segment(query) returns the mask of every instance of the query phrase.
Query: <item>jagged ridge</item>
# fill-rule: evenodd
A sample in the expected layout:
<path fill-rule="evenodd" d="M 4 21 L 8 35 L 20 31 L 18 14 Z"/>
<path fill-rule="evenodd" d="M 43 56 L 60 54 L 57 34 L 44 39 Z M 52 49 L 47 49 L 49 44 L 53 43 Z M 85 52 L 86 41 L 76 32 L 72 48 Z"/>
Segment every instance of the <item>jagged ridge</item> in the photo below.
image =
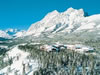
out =
<path fill-rule="evenodd" d="M 99 14 L 97 15 L 90 16 L 86 17 L 84 16 L 85 14 L 83 10 L 84 9 L 79 9 L 79 10 L 71 8 L 69 8 L 69 9 L 63 12 L 61 12 L 61 13 L 56 10 L 47 14 L 42 20 L 31 25 L 26 34 L 27 35 L 31 35 L 38 36 L 44 32 L 45 33 L 49 32 L 49 33 L 53 34 L 51 33 L 58 33 L 62 32 L 67 33 L 79 32 L 83 30 L 87 30 L 91 31 L 89 30 L 93 31 L 92 30 L 100 28 L 100 16 Z"/>

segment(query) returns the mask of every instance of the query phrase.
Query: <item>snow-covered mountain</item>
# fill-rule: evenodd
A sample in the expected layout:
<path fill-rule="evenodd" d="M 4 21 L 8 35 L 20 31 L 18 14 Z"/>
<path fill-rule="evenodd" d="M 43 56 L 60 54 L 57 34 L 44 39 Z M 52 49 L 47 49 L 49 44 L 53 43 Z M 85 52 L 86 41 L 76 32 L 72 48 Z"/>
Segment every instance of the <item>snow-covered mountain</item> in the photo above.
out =
<path fill-rule="evenodd" d="M 42 20 L 35 23 L 31 25 L 26 34 L 27 35 L 31 35 L 38 36 L 43 33 L 48 33 L 52 34 L 59 33 L 71 33 L 83 31 L 85 30 L 90 31 L 99 30 L 100 28 L 100 14 L 90 16 L 86 16 L 85 11 L 84 13 L 83 9 L 79 9 L 79 10 L 71 8 L 69 8 L 69 9 L 63 12 L 59 12 L 56 10 L 47 14 Z"/>
<path fill-rule="evenodd" d="M 20 37 L 25 36 L 22 34 L 26 34 L 26 31 L 24 30 L 22 30 L 18 32 L 13 35 L 13 36 L 17 38 Z"/>
<path fill-rule="evenodd" d="M 14 29 L 8 29 L 4 31 L 1 31 L 0 33 L 0 37 L 20 37 L 26 34 L 26 36 L 30 35 L 37 36 L 41 35 L 42 33 L 51 34 L 64 33 L 68 34 L 71 33 L 84 32 L 82 31 L 92 32 L 97 31 L 99 35 L 100 33 L 100 14 L 93 15 L 91 16 L 87 16 L 87 13 L 84 12 L 83 9 L 79 9 L 79 10 L 71 8 L 67 9 L 67 10 L 63 12 L 59 12 L 56 10 L 53 11 L 47 14 L 42 20 L 35 23 L 31 25 L 27 31 L 27 32 L 22 30 Z"/>
<path fill-rule="evenodd" d="M 12 38 L 22 37 L 23 35 L 26 31 L 24 30 L 13 29 L 9 28 L 11 29 L 4 30 L 0 30 L 0 37 L 3 38 L 9 39 Z"/>
<path fill-rule="evenodd" d="M 10 28 L 4 31 L 10 35 L 13 35 L 20 31 L 21 30 L 15 29 Z"/>
<path fill-rule="evenodd" d="M 11 36 L 4 31 L 0 30 L 0 38 L 11 38 Z"/>

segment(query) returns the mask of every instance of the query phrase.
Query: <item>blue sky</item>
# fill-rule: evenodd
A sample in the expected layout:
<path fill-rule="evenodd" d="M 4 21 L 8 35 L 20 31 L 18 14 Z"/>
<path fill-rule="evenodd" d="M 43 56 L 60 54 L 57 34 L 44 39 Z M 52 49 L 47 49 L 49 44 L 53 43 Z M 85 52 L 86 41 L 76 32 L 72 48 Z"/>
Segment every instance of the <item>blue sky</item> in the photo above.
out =
<path fill-rule="evenodd" d="M 14 28 L 23 29 L 28 29 L 29 26 L 33 23 L 42 19 L 47 13 L 52 11 L 54 10 L 58 10 L 60 12 L 67 10 L 67 8 L 72 7 L 78 9 L 82 8 L 91 15 L 94 14 L 99 14 L 100 12 L 100 0 L 0 0 L 0 29 Z"/>

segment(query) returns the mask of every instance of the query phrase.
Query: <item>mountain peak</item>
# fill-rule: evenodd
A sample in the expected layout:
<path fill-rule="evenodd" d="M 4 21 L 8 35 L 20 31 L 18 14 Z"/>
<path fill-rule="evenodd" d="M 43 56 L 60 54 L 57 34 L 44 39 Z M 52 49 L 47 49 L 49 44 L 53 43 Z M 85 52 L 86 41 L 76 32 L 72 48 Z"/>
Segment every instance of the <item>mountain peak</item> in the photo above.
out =
<path fill-rule="evenodd" d="M 60 13 L 56 10 L 55 10 L 51 12 L 46 15 L 43 20 L 46 21 L 44 20 L 49 20 L 53 18 L 54 17 Z"/>
<path fill-rule="evenodd" d="M 77 10 L 79 9 L 75 9 L 71 7 L 64 12 L 63 13 L 68 15 L 73 14 L 79 15 L 80 16 L 84 16 L 84 10 L 82 9 Z"/>
<path fill-rule="evenodd" d="M 67 14 L 75 11 L 75 9 L 71 7 L 69 8 L 63 13 Z"/>
<path fill-rule="evenodd" d="M 48 15 L 56 15 L 60 13 L 56 10 L 53 11 L 47 14 Z"/>

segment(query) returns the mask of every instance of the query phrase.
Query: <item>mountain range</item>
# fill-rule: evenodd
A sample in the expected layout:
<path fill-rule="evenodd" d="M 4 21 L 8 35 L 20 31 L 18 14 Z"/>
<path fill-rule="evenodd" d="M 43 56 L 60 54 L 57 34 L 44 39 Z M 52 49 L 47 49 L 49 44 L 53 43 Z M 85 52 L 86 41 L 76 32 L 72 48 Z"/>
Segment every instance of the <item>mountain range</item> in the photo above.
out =
<path fill-rule="evenodd" d="M 59 12 L 56 10 L 53 11 L 49 13 L 41 20 L 37 22 L 32 24 L 27 31 L 15 29 L 8 29 L 4 31 L 0 30 L 0 37 L 7 38 L 18 37 L 22 37 L 24 33 L 24 36 L 31 36 L 29 35 L 35 36 L 39 36 L 43 34 L 48 34 L 49 36 L 55 34 L 67 34 L 76 33 L 85 32 L 83 31 L 88 32 L 94 32 L 98 34 L 100 34 L 100 14 L 93 15 L 89 16 L 88 13 L 84 12 L 84 10 L 82 9 L 78 9 L 71 8 L 67 9 L 67 10 L 63 12 Z"/>
<path fill-rule="evenodd" d="M 25 30 L 12 29 L 10 28 L 11 29 L 4 30 L 0 30 L 0 38 L 4 38 L 9 39 L 21 37 L 23 34 L 24 32 L 25 34 Z"/>
<path fill-rule="evenodd" d="M 60 33 L 65 33 L 67 34 L 81 32 L 85 31 L 89 32 L 98 31 L 99 33 L 100 25 L 100 14 L 99 14 L 88 16 L 89 15 L 85 12 L 84 11 L 83 9 L 79 9 L 79 10 L 72 8 L 71 8 L 67 9 L 67 10 L 63 12 L 59 12 L 56 10 L 53 11 L 47 14 L 42 20 L 32 24 L 26 33 L 27 37 L 29 35 L 38 36 L 42 34 L 42 33 L 46 33 L 50 35 Z"/>

